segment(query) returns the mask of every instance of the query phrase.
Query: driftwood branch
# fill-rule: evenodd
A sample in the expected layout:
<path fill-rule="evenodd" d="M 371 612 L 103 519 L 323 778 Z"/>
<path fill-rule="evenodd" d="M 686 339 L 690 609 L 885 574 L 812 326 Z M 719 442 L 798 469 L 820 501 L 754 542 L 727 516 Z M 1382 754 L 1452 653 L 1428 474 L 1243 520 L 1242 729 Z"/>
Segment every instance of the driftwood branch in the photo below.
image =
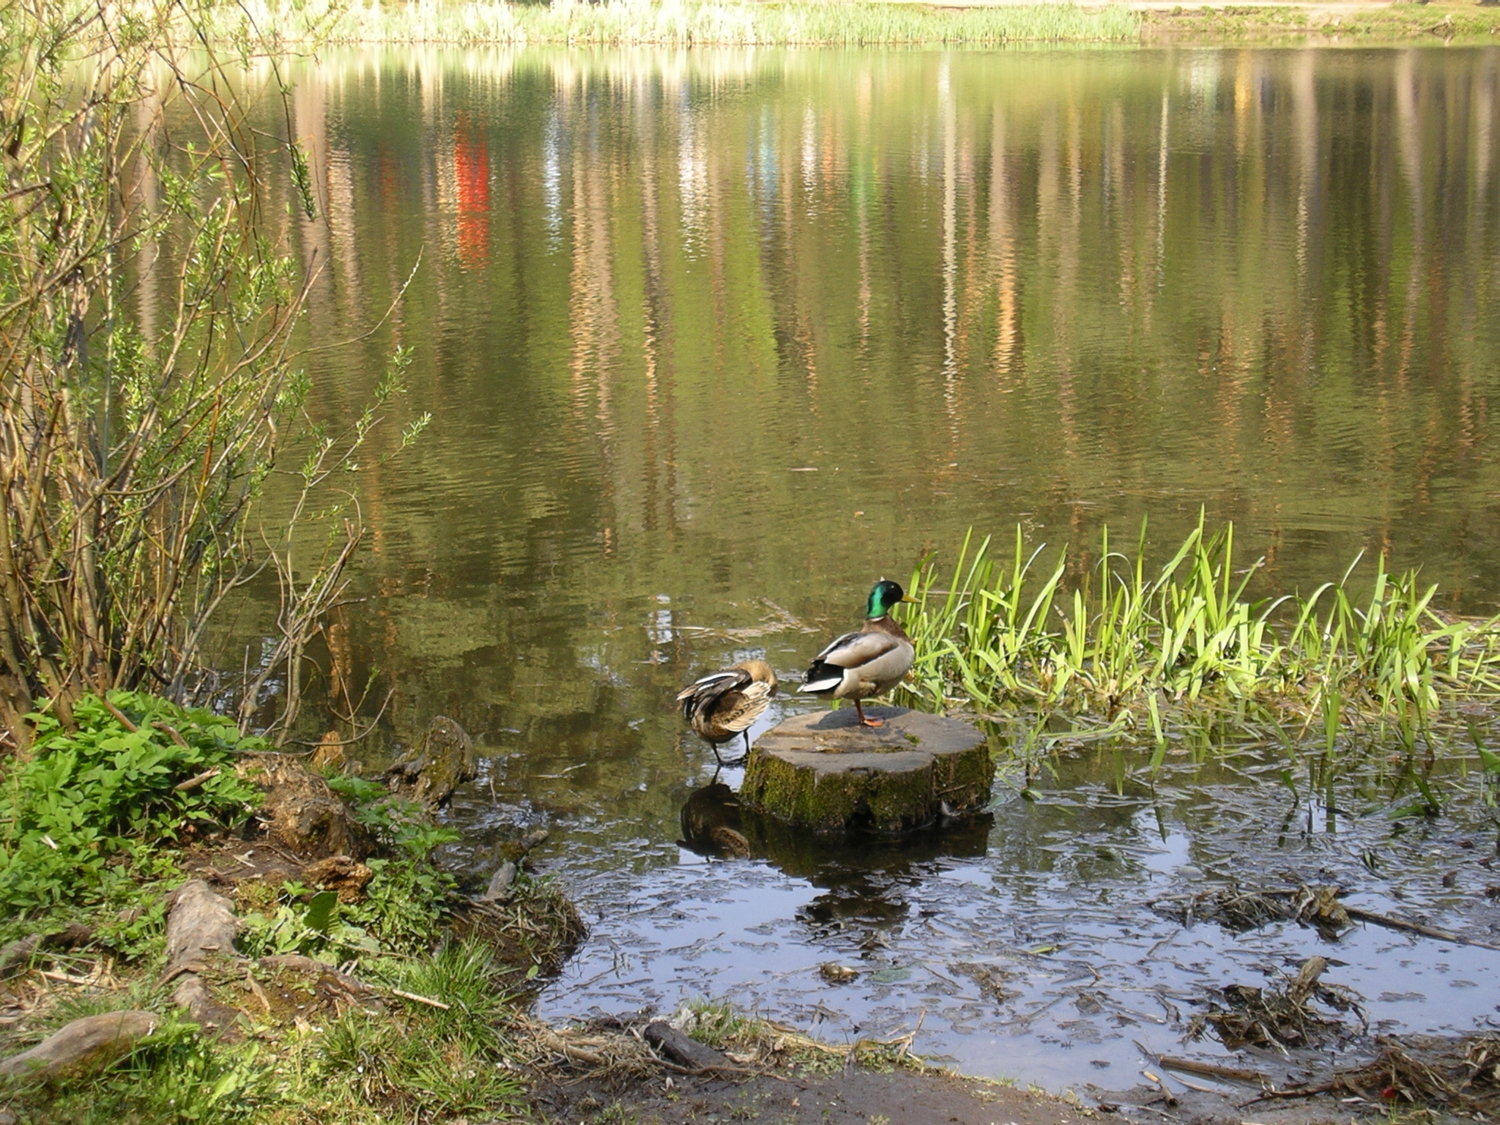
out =
<path fill-rule="evenodd" d="M 662 1021 L 656 1021 L 647 1025 L 643 1033 L 645 1041 L 673 1062 L 694 1071 L 731 1070 L 736 1071 L 744 1069 L 734 1065 L 727 1057 L 688 1036 Z"/>
<path fill-rule="evenodd" d="M 151 1035 L 159 1019 L 153 1013 L 137 1010 L 126 1010 L 95 1015 L 74 1020 L 33 1048 L 0 1061 L 0 1078 L 53 1079 L 71 1073 L 94 1069 L 107 1065 L 129 1052 L 139 1040 Z"/>
<path fill-rule="evenodd" d="M 1499 945 L 1468 937 L 1438 928 L 1388 915 L 1353 907 L 1346 907 L 1347 914 L 1352 919 L 1439 940 L 1496 951 L 1500 951 Z"/>
<path fill-rule="evenodd" d="M 1168 1056 L 1159 1056 L 1158 1061 L 1160 1066 L 1166 1069 L 1202 1076 L 1249 1084 L 1265 1089 L 1270 1088 L 1274 1085 L 1266 1074 L 1251 1069 L 1226 1066 L 1184 1058 Z"/>
<path fill-rule="evenodd" d="M 431 998 L 399 989 L 389 988 L 391 994 L 406 1000 L 418 1003 L 442 1010 L 450 1010 L 451 1005 Z"/>
<path fill-rule="evenodd" d="M 173 786 L 174 791 L 187 791 L 195 788 L 214 777 L 219 775 L 221 771 L 219 767 L 214 767 Z"/>

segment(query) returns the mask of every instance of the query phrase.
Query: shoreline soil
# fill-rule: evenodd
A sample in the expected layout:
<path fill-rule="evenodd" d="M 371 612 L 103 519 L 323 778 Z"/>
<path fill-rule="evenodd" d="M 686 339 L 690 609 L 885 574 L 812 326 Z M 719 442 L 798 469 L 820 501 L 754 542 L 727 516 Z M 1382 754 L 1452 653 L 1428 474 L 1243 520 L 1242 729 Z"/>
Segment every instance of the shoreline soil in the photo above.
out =
<path fill-rule="evenodd" d="M 437 719 L 422 752 L 386 772 L 394 786 L 429 795 L 427 806 L 391 797 L 369 782 L 334 787 L 294 755 L 247 753 L 234 771 L 263 792 L 253 818 L 240 830 L 161 850 L 164 879 L 140 890 L 134 913 L 156 919 L 157 935 L 127 946 L 109 929 L 136 921 L 65 909 L 42 912 L 0 955 L 1 1122 L 106 1121 L 124 1111 L 143 1121 L 268 1122 L 383 1122 L 687 1125 L 716 1121 L 833 1125 L 846 1122 L 1069 1125 L 1081 1120 L 1172 1121 L 1193 1125 L 1239 1120 L 1253 1103 L 1255 1121 L 1301 1125 L 1386 1113 L 1393 1103 L 1472 1114 L 1500 1105 L 1499 1045 L 1484 1038 L 1383 1047 L 1376 1062 L 1269 1091 L 1214 1092 L 1156 1066 L 1134 1090 L 1060 1095 L 952 1074 L 913 1055 L 917 1031 L 895 1040 L 831 1044 L 715 1004 L 684 1006 L 668 1023 L 644 1013 L 569 1027 L 546 1027 L 527 1015 L 528 995 L 554 974 L 585 931 L 575 909 L 551 886 L 523 870 L 545 833 L 532 833 L 500 848 L 489 884 L 464 891 L 451 879 L 397 882 L 392 901 L 392 840 L 417 841 L 409 863 L 430 861 L 432 813 L 462 777 L 469 743 L 451 720 Z M 388 909 L 436 909 L 405 932 L 429 936 L 402 953 L 371 897 Z M 1301 1016 L 1295 994 L 1284 1011 L 1268 1006 L 1258 1019 L 1295 1020 Z M 301 1087 L 283 1075 L 292 1070 L 313 1078 Z M 161 1086 L 156 1100 L 132 1086 Z M 97 1035 L 112 1014 L 113 1037 Z"/>

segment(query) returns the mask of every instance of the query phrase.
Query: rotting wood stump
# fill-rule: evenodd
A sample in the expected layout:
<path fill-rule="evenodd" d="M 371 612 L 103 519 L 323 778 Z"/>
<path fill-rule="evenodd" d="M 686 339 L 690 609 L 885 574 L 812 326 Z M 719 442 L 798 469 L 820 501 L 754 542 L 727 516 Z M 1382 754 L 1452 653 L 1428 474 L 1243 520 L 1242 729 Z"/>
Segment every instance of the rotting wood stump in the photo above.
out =
<path fill-rule="evenodd" d="M 886 720 L 882 728 L 861 727 L 853 708 L 793 716 L 760 738 L 752 749 L 739 797 L 744 806 L 816 832 L 835 832 L 857 827 L 893 833 L 920 827 L 945 816 L 960 816 L 980 810 L 989 800 L 995 767 L 986 736 L 968 722 L 899 708 L 865 708 L 869 716 Z"/>

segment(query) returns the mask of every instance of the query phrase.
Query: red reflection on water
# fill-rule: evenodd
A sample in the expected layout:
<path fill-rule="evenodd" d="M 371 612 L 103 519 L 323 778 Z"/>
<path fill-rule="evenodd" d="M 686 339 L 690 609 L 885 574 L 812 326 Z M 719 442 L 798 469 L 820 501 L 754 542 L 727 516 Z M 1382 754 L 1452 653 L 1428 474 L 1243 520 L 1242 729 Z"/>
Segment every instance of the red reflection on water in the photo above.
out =
<path fill-rule="evenodd" d="M 471 127 L 466 117 L 460 114 L 454 126 L 454 170 L 457 189 L 457 250 L 460 263 L 464 268 L 481 268 L 489 262 L 489 165 L 487 147 L 480 131 Z"/>
<path fill-rule="evenodd" d="M 400 204 L 400 186 L 396 154 L 385 145 L 381 145 L 378 151 L 378 168 L 381 200 L 385 211 L 395 211 Z"/>

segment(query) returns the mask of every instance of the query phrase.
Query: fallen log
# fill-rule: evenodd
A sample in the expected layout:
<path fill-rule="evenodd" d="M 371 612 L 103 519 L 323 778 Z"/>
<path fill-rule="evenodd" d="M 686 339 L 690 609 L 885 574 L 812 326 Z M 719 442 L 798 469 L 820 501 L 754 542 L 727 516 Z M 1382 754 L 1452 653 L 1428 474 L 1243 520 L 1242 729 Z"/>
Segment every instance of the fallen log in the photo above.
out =
<path fill-rule="evenodd" d="M 157 1025 L 158 1017 L 152 1013 L 138 1010 L 127 1010 L 84 1017 L 73 1021 L 34 1047 L 0 1062 L 0 1078 L 42 1080 L 51 1081 L 68 1075 L 102 1068 L 127 1054 L 138 1041 L 150 1035 Z"/>
<path fill-rule="evenodd" d="M 201 976 L 214 956 L 237 960 L 234 941 L 239 925 L 228 899 L 212 891 L 202 879 L 194 879 L 184 884 L 169 896 L 169 912 L 167 924 L 167 967 L 162 976 L 162 984 L 178 979 L 172 1001 L 208 1030 L 226 1028 L 234 1022 L 235 1010 L 213 1000 Z"/>
<path fill-rule="evenodd" d="M 647 1043 L 678 1065 L 697 1071 L 722 1069 L 741 1070 L 725 1056 L 662 1021 L 654 1021 L 646 1026 L 642 1035 Z"/>
<path fill-rule="evenodd" d="M 166 939 L 168 963 L 163 975 L 163 983 L 187 973 L 200 973 L 211 954 L 220 953 L 231 957 L 235 955 L 234 942 L 239 926 L 228 899 L 212 891 L 203 879 L 194 879 L 183 884 L 168 897 L 169 910 Z"/>

